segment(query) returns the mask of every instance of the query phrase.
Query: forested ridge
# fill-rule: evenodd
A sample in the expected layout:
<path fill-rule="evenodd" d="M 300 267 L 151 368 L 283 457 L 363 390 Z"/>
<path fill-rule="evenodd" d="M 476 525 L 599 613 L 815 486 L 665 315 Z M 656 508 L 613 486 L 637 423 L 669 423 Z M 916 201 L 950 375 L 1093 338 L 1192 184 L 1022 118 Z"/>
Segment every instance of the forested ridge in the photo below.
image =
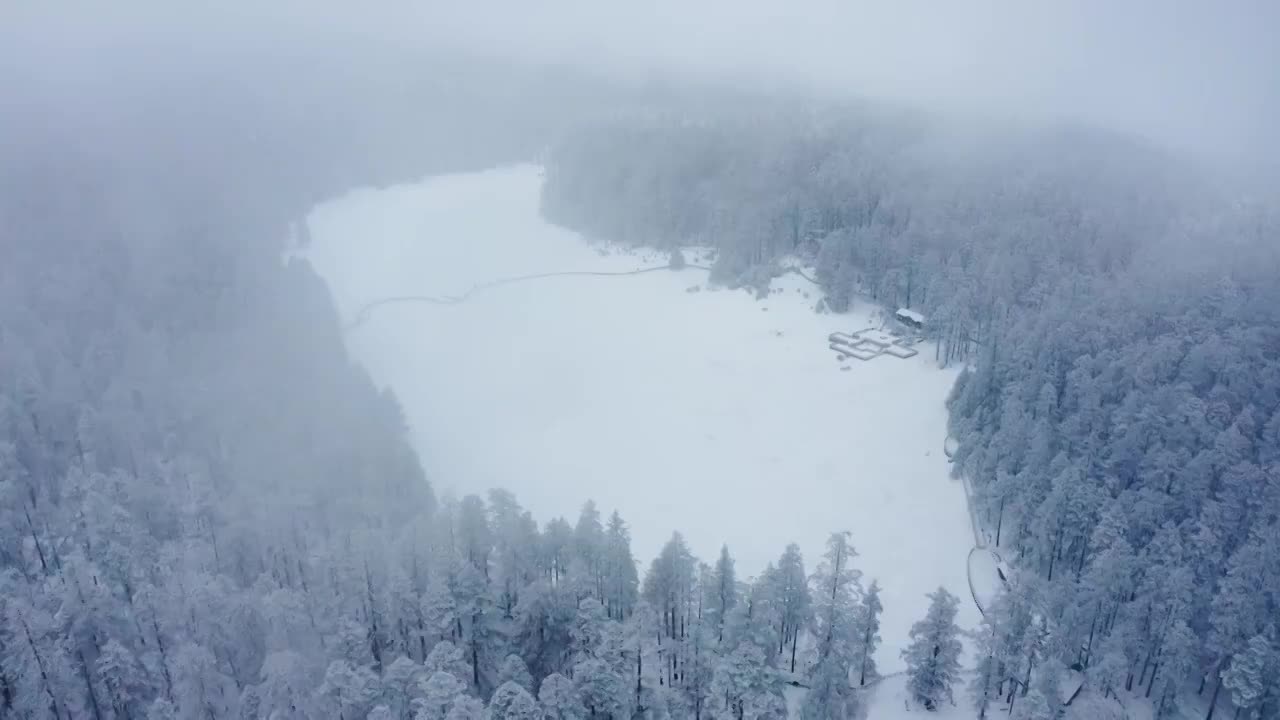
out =
<path fill-rule="evenodd" d="M 1180 703 L 1226 699 L 1245 717 L 1275 717 L 1280 707 L 1280 386 L 1280 213 L 1259 189 L 1229 181 L 1188 160 L 1129 138 L 1076 129 L 971 131 L 937 118 L 863 108 L 782 108 L 763 104 L 757 113 L 656 114 L 616 119 L 564 138 L 550 154 L 542 207 L 549 218 L 593 236 L 661 246 L 701 243 L 719 249 L 718 277 L 729 283 L 754 283 L 777 272 L 775 262 L 788 254 L 814 262 L 832 310 L 860 301 L 921 310 L 941 362 L 966 364 L 949 401 L 957 473 L 971 479 L 980 518 L 1018 572 L 978 635 L 981 661 L 974 691 L 981 713 L 1001 699 L 1028 717 L 1055 717 L 1055 679 L 1075 667 L 1099 694 L 1149 697 L 1158 717 L 1172 717 Z"/>

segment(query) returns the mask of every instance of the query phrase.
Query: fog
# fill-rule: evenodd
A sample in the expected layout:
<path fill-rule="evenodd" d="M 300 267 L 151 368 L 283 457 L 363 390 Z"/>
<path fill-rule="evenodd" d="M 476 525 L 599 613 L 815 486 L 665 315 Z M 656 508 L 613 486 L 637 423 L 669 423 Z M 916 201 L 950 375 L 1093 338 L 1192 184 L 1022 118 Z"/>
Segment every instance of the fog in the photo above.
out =
<path fill-rule="evenodd" d="M 426 25 L 440 25 L 463 46 L 492 48 L 515 56 L 607 64 L 633 70 L 654 68 L 728 76 L 747 84 L 804 84 L 861 95 L 987 113 L 1006 113 L 1097 122 L 1194 147 L 1253 153 L 1261 143 L 1274 149 L 1271 130 L 1280 114 L 1280 50 L 1274 40 L 1280 9 L 1261 3 L 1131 2 L 1020 3 L 1001 0 L 961 3 L 804 0 L 795 3 L 715 0 L 708 2 L 605 3 L 549 2 L 499 9 L 483 4 L 457 3 L 424 14 Z"/>
<path fill-rule="evenodd" d="M 553 0 L 542 2 L 383 2 L 368 6 L 278 0 L 270 3 L 226 3 L 212 9 L 153 2 L 86 4 L 73 11 L 8 3 L 3 32 L 9 54 L 38 48 L 43 61 L 54 64 L 152 48 L 149 57 L 173 71 L 195 57 L 211 54 L 249 74 L 256 64 L 282 60 L 299 47 L 329 47 L 341 52 L 384 52 L 391 48 L 459 52 L 470 56 L 575 67 L 633 78 L 711 79 L 757 90 L 804 88 L 998 120 L 1083 122 L 1139 134 L 1169 144 L 1253 164 L 1276 162 L 1275 127 L 1280 120 L 1280 46 L 1274 41 L 1280 10 L 1271 3 L 1174 1 L 1026 3 L 1003 0 L 957 3 L 806 0 L 787 2 L 709 0 L 632 3 Z"/>

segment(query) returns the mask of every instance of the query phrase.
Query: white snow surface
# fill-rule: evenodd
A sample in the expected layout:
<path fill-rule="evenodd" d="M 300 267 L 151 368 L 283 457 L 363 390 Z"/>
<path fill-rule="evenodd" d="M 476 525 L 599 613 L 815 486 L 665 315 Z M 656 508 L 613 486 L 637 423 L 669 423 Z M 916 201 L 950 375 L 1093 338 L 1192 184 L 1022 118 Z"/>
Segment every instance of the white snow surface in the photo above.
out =
<path fill-rule="evenodd" d="M 456 305 L 409 303 L 380 306 L 347 335 L 348 348 L 379 385 L 391 387 L 403 405 L 415 447 L 437 492 L 482 493 L 495 486 L 509 488 L 540 522 L 563 514 L 572 524 L 583 501 L 594 498 L 605 516 L 616 507 L 631 526 L 635 552 L 643 570 L 676 529 L 703 560 L 713 561 L 722 543 L 730 546 L 742 578 L 758 573 L 792 541 L 799 542 L 812 572 L 831 530 L 851 530 L 866 583 L 876 577 L 883 588 L 881 672 L 899 671 L 910 625 L 925 615 L 927 593 L 942 585 L 961 598 L 961 626 L 973 627 L 978 617 L 967 587 L 966 560 L 973 538 L 961 483 L 950 480 L 942 443 L 947 431 L 944 400 L 956 374 L 935 367 L 931 345 L 909 360 L 885 356 L 842 372 L 827 344 L 828 334 L 873 326 L 871 305 L 840 315 L 814 313 L 820 291 L 795 274 L 784 275 L 764 301 L 743 291 L 711 290 L 703 270 L 690 268 L 621 277 L 553 277 L 489 288 Z M 556 271 L 621 271 L 666 263 L 666 254 L 591 244 L 539 217 L 540 168 L 520 166 L 469 174 L 434 177 L 415 184 L 354 191 L 317 206 L 308 219 L 313 243 L 305 253 L 330 287 L 342 317 L 350 321 L 368 301 L 395 295 L 457 295 L 496 278 Z"/>
<path fill-rule="evenodd" d="M 989 609 L 999 594 L 1003 589 L 1004 583 L 1000 578 L 998 571 L 1000 560 L 994 552 L 987 548 L 974 548 L 970 553 L 968 559 L 968 567 L 970 584 L 974 600 L 984 610 Z"/>
<path fill-rule="evenodd" d="M 956 703 L 943 703 L 931 712 L 912 699 L 907 687 L 907 678 L 905 674 L 898 674 L 884 679 L 863 693 L 863 700 L 866 711 L 864 717 L 868 720 L 974 720 L 976 713 L 966 686 L 970 679 L 967 673 L 952 689 Z M 999 717 L 994 710 L 988 710 L 988 717 Z"/>

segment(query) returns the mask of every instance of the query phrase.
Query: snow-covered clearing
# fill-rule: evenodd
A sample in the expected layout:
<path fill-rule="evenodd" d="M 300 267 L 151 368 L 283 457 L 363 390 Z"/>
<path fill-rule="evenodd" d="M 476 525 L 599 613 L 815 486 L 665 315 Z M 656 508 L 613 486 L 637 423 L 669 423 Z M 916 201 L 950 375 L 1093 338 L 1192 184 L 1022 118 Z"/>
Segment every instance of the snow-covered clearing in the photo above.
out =
<path fill-rule="evenodd" d="M 942 584 L 963 600 L 960 619 L 966 627 L 977 623 L 966 580 L 966 558 L 974 542 L 961 484 L 950 479 L 943 447 L 947 424 L 943 403 L 955 373 L 935 368 L 931 345 L 914 358 L 836 362 L 827 335 L 877 325 L 868 306 L 846 315 L 816 314 L 817 289 L 795 275 L 783 276 L 765 301 L 741 291 L 707 289 L 705 271 L 688 268 L 622 277 L 561 276 L 488 288 L 455 305 L 404 303 L 381 306 L 348 334 L 348 346 L 380 385 L 391 386 L 404 406 L 414 441 L 436 489 L 462 494 L 506 486 L 542 521 L 561 514 L 573 521 L 583 500 L 594 498 L 606 514 L 617 507 L 632 526 L 635 553 L 645 567 L 674 529 L 680 531 L 703 560 L 713 560 L 722 542 L 729 544 L 744 577 L 758 572 L 793 540 L 800 543 L 811 571 L 831 530 L 852 530 L 863 572 L 884 586 L 883 644 L 878 657 L 883 672 L 896 671 L 910 624 L 925 614 L 927 593 Z M 306 253 L 329 285 L 345 320 L 370 301 L 394 295 L 456 296 L 495 278 L 558 271 L 624 271 L 666 262 L 665 254 L 607 250 L 539 219 L 540 172 L 534 166 L 428 179 L 415 185 L 356 191 L 318 206 L 309 219 L 313 247 Z"/>
<path fill-rule="evenodd" d="M 973 720 L 976 714 L 964 684 L 970 678 L 966 674 L 961 685 L 953 688 L 956 704 L 942 704 L 933 711 L 928 711 L 918 704 L 909 699 L 910 694 L 907 688 L 907 678 L 905 674 L 899 674 L 885 679 L 866 691 L 863 698 L 867 720 Z"/>

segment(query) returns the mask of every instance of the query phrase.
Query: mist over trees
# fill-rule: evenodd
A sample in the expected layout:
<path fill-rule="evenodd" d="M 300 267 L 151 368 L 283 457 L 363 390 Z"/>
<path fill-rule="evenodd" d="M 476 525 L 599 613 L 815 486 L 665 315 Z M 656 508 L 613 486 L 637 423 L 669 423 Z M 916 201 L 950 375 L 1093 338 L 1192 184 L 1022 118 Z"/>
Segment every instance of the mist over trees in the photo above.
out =
<path fill-rule="evenodd" d="M 1280 652 L 1274 619 L 1280 611 L 1280 322 L 1280 216 L 1274 202 L 1137 141 L 1099 133 L 958 131 L 935 119 L 858 108 L 830 111 L 773 107 L 773 114 L 710 113 L 693 119 L 650 115 L 603 123 L 564 140 L 552 151 L 542 205 L 549 217 L 591 235 L 660 246 L 709 245 L 719 250 L 716 277 L 730 284 L 747 283 L 787 255 L 814 262 L 832 310 L 863 302 L 920 310 L 941 364 L 965 363 L 949 402 L 956 473 L 971 480 L 981 521 L 1017 574 L 1005 598 L 988 616 L 975 695 L 984 709 L 995 698 L 1054 697 L 1051 678 L 1072 667 L 1108 696 L 1120 688 L 1151 698 L 1158 717 L 1174 714 L 1179 692 L 1189 683 L 1210 702 L 1226 691 L 1240 712 L 1267 715 L 1280 707 L 1277 682 L 1253 680 Z"/>
<path fill-rule="evenodd" d="M 407 443 L 400 406 L 348 359 L 338 321 L 323 283 L 286 249 L 307 242 L 302 217 L 314 199 L 359 183 L 394 182 L 416 172 L 486 166 L 497 158 L 527 159 L 535 144 L 510 135 L 488 144 L 489 127 L 470 126 L 459 144 L 458 117 L 476 113 L 469 91 L 427 78 L 421 94 L 407 98 L 396 88 L 305 86 L 307 74 L 258 75 L 254 85 L 192 87 L 162 74 L 135 105 L 109 103 L 87 123 L 42 122 L 49 108 L 95 104 L 115 92 L 94 73 L 65 88 L 37 88 L 26 102 L 9 102 L 16 134 L 0 137 L 0 244 L 0 578 L 0 715 L 22 718 L 585 718 L 784 718 L 786 681 L 810 682 L 816 606 L 800 549 L 793 545 L 758 579 L 739 578 L 729 548 L 709 567 L 676 535 L 641 575 L 623 516 L 585 505 L 579 517 L 538 522 L 507 491 L 438 500 Z M 841 585 L 840 618 L 822 631 L 831 647 L 821 670 L 852 712 L 849 678 L 856 658 L 866 679 L 875 627 L 863 627 L 857 583 Z M 422 134 L 335 113 L 290 114 L 311 102 L 324 109 L 353 102 L 361 97 Z M 252 119 L 233 115 L 254 95 L 287 99 Z M 450 98 L 458 115 L 425 116 L 422 98 Z M 392 152 L 386 133 L 419 138 Z M 151 120 L 178 111 L 192 115 L 181 124 Z M 839 574 L 853 576 L 849 547 Z"/>
<path fill-rule="evenodd" d="M 189 59 L 172 69 L 153 54 L 71 49 L 42 37 L 0 64 L 0 135 L 0 717 L 106 718 L 785 718 L 787 683 L 804 685 L 803 718 L 853 717 L 878 674 L 879 586 L 857 573 L 854 534 L 834 533 L 813 573 L 794 544 L 755 578 L 742 577 L 728 548 L 707 564 L 676 534 L 641 574 L 623 515 L 586 505 L 576 519 L 534 519 L 509 492 L 438 499 L 407 442 L 399 405 L 349 360 L 327 290 L 309 268 L 283 251 L 307 236 L 299 220 L 317 199 L 351 188 L 536 158 L 551 139 L 543 206 L 548 218 L 594 236 L 670 248 L 673 268 L 685 263 L 678 244 L 716 247 L 718 280 L 758 284 L 788 254 L 813 261 L 832 311 L 862 302 L 921 310 L 942 364 L 966 364 L 949 402 L 957 472 L 971 481 L 980 518 L 1015 572 L 975 636 L 978 666 L 967 684 L 981 714 L 997 706 L 1024 717 L 1053 717 L 1061 678 L 1077 672 L 1102 696 L 1146 695 L 1160 718 L 1173 717 L 1183 695 L 1224 700 L 1248 718 L 1280 713 L 1280 265 L 1276 206 L 1133 139 L 1086 131 L 969 130 L 917 113 L 645 90 L 484 63 L 278 44 Z M 912 693 L 923 708 L 957 699 L 955 600 L 940 590 L 907 652 Z"/>

